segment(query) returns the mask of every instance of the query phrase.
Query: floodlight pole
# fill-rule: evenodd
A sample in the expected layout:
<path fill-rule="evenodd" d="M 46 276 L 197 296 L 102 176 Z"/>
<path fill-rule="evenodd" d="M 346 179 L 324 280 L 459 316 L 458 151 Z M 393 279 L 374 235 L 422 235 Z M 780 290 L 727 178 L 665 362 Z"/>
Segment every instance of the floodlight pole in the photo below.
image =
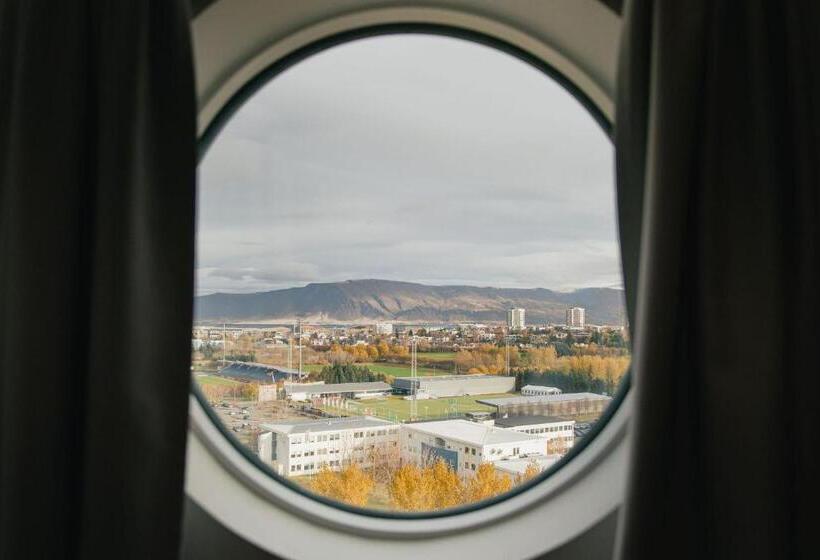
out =
<path fill-rule="evenodd" d="M 291 370 L 293 365 L 292 360 L 293 343 L 293 339 L 295 332 L 295 325 L 292 325 L 291 334 L 289 337 L 288 350 L 288 369 Z"/>
<path fill-rule="evenodd" d="M 510 336 L 507 327 L 504 331 L 505 333 L 505 355 L 506 375 L 509 376 L 510 374 L 510 355 L 509 340 Z"/>
<path fill-rule="evenodd" d="M 417 419 L 417 392 L 418 388 L 417 386 L 418 382 L 417 369 L 417 340 L 415 334 L 411 340 L 411 396 L 410 417 L 411 421 Z"/>

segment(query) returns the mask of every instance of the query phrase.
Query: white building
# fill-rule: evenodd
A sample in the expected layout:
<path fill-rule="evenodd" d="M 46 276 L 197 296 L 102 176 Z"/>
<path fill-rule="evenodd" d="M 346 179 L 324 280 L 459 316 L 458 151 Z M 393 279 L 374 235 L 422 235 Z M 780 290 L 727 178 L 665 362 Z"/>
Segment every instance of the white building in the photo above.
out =
<path fill-rule="evenodd" d="M 298 421 L 259 425 L 263 432 L 258 438 L 258 455 L 261 460 L 272 467 L 279 475 L 294 476 L 316 474 L 324 465 L 333 470 L 339 470 L 346 465 L 354 463 L 365 469 L 387 463 L 396 465 L 399 458 L 398 440 L 400 427 L 394 423 L 369 416 Z"/>
<path fill-rule="evenodd" d="M 554 395 L 518 396 L 477 399 L 477 403 L 490 406 L 496 408 L 496 419 L 507 415 L 511 416 L 526 415 L 564 416 L 596 414 L 602 412 L 612 400 L 609 396 L 585 392 L 586 393 L 569 393 Z"/>
<path fill-rule="evenodd" d="M 553 387 L 533 385 L 527 385 L 522 387 L 520 392 L 522 396 L 554 395 L 562 394 L 562 392 L 559 388 Z"/>
<path fill-rule="evenodd" d="M 384 397 L 392 392 L 392 387 L 384 382 L 357 382 L 358 383 L 324 384 L 305 383 L 301 384 L 285 384 L 284 388 L 287 399 L 294 401 L 305 401 L 317 398 L 331 397 L 355 399 L 378 398 Z"/>
<path fill-rule="evenodd" d="M 517 330 L 525 328 L 525 309 L 521 308 L 512 308 L 508 310 L 507 317 L 507 325 L 510 330 Z"/>
<path fill-rule="evenodd" d="M 458 396 L 507 393 L 514 390 L 515 378 L 497 375 L 471 374 L 458 375 L 424 376 L 415 378 L 407 377 L 396 377 L 393 381 L 393 388 L 400 393 L 412 394 L 414 388 L 418 394 L 424 394 L 433 398 L 442 398 Z"/>
<path fill-rule="evenodd" d="M 505 459 L 500 460 L 493 463 L 496 471 L 500 474 L 509 476 L 514 479 L 525 476 L 531 467 L 537 469 L 538 473 L 542 473 L 556 463 L 561 459 L 561 455 L 557 454 L 548 455 L 542 454 L 534 454 L 524 457 Z"/>
<path fill-rule="evenodd" d="M 421 465 L 440 458 L 444 460 L 463 478 L 472 477 L 481 463 L 498 461 L 507 458 L 520 458 L 535 454 L 545 454 L 547 450 L 546 438 L 542 437 L 465 420 L 446 420 L 401 425 L 400 433 L 401 462 Z"/>
<path fill-rule="evenodd" d="M 561 455 L 574 445 L 575 438 L 574 433 L 575 421 L 558 417 L 538 415 L 528 415 L 524 416 L 507 416 L 495 419 L 495 426 L 542 437 L 547 440 L 549 452 Z"/>
<path fill-rule="evenodd" d="M 585 309 L 580 307 L 573 307 L 566 310 L 566 326 L 570 328 L 584 328 L 585 324 Z"/>
<path fill-rule="evenodd" d="M 374 326 L 374 331 L 376 335 L 393 335 L 394 327 L 392 323 L 384 322 L 377 322 Z"/>

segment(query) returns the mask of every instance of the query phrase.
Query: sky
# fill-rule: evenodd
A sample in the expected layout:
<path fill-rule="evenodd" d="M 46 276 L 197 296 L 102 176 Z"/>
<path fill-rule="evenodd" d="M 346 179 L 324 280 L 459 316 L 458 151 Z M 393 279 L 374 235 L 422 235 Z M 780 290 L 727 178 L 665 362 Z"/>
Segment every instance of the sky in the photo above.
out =
<path fill-rule="evenodd" d="M 504 287 L 540 287 L 566 291 L 583 287 L 622 287 L 616 227 L 613 148 L 609 139 L 583 106 L 551 78 L 520 60 L 494 49 L 459 39 L 419 35 L 397 35 L 357 40 L 316 54 L 275 77 L 250 98 L 218 135 L 198 168 L 197 293 L 252 292 L 352 279 L 377 278 L 441 285 L 452 284 Z"/>

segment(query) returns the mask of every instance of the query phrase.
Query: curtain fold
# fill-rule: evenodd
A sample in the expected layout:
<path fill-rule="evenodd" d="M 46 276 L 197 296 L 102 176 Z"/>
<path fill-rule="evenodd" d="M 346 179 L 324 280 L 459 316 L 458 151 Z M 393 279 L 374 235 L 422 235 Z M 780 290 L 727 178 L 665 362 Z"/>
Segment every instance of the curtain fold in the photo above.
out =
<path fill-rule="evenodd" d="M 634 0 L 626 3 L 617 95 L 616 143 L 623 257 L 634 339 L 635 412 L 629 488 L 619 530 L 618 557 L 631 560 L 647 558 L 801 558 L 816 554 L 810 519 L 817 496 L 820 359 L 815 347 L 820 337 L 820 230 L 820 83 L 818 67 L 820 12 L 817 3 Z"/>
<path fill-rule="evenodd" d="M 183 492 L 193 282 L 196 109 L 187 7 L 184 1 L 109 2 L 92 0 L 78 3 L 0 1 L 0 403 L 0 558 L 174 558 L 178 554 Z"/>

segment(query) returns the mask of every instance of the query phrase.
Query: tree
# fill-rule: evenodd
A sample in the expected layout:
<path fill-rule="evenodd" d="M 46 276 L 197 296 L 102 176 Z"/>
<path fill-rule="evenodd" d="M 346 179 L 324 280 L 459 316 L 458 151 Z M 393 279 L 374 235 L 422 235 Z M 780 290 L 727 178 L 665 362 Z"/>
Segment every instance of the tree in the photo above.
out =
<path fill-rule="evenodd" d="M 527 466 L 525 472 L 518 476 L 517 484 L 521 484 L 530 480 L 534 478 L 540 474 L 541 470 L 535 462 L 530 462 Z"/>
<path fill-rule="evenodd" d="M 318 378 L 328 383 L 370 382 L 375 381 L 385 381 L 386 377 L 384 374 L 372 372 L 369 368 L 350 364 L 334 363 L 333 365 L 325 366 L 318 375 Z"/>
<path fill-rule="evenodd" d="M 430 483 L 427 485 L 432 494 L 431 499 L 433 509 L 442 509 L 457 506 L 463 502 L 463 489 L 461 481 L 456 472 L 450 466 L 447 462 L 440 458 L 432 466 L 425 469 L 425 475 L 430 477 Z"/>
<path fill-rule="evenodd" d="M 364 507 L 367 503 L 374 486 L 374 480 L 355 464 L 350 464 L 337 473 L 324 466 L 309 484 L 310 489 L 315 493 L 340 502 L 359 507 Z"/>
<path fill-rule="evenodd" d="M 512 487 L 512 482 L 509 476 L 499 474 L 495 469 L 492 463 L 481 463 L 477 469 L 474 477 L 468 482 L 464 491 L 464 498 L 466 502 L 473 502 L 487 499 L 509 491 Z"/>
<path fill-rule="evenodd" d="M 563 456 L 567 452 L 568 444 L 565 440 L 563 436 L 559 436 L 561 437 L 552 438 L 547 441 L 547 454 L 552 455 L 559 455 Z"/>
<path fill-rule="evenodd" d="M 457 474 L 445 460 L 439 458 L 427 467 L 419 467 L 413 464 L 407 464 L 399 468 L 394 475 L 389 487 L 389 492 L 392 504 L 397 509 L 408 511 L 429 511 L 453 507 L 463 503 L 463 486 Z"/>
<path fill-rule="evenodd" d="M 397 470 L 389 486 L 389 491 L 391 502 L 396 509 L 407 511 L 428 511 L 432 509 L 430 481 L 424 474 L 423 469 L 413 464 L 405 464 Z"/>

